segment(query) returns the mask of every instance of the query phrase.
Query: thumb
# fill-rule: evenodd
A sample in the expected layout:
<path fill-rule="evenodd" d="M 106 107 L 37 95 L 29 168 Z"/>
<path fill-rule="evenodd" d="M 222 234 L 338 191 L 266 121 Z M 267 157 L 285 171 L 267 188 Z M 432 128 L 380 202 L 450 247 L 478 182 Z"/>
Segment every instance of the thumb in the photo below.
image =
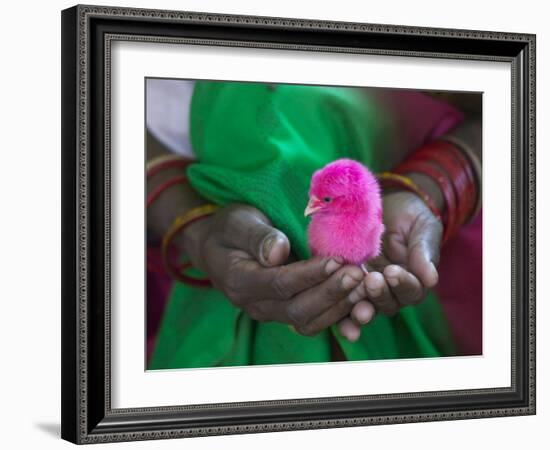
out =
<path fill-rule="evenodd" d="M 230 219 L 224 232 L 224 240 L 227 245 L 245 251 L 257 260 L 262 265 L 268 267 L 279 265 L 284 263 L 288 258 L 290 251 L 290 244 L 286 235 L 272 226 L 268 218 L 257 209 L 250 207 L 242 207 L 232 211 Z"/>
<path fill-rule="evenodd" d="M 258 224 L 253 231 L 258 236 L 256 240 L 252 239 L 250 253 L 263 265 L 269 267 L 283 264 L 288 258 L 290 251 L 290 245 L 287 237 L 280 231 L 266 224 Z"/>
<path fill-rule="evenodd" d="M 407 262 L 408 268 L 421 282 L 426 287 L 431 288 L 435 286 L 438 282 L 439 275 L 435 266 L 439 260 L 440 249 L 443 229 L 441 222 L 435 218 L 430 217 L 423 220 L 417 220 L 412 230 L 408 240 L 408 253 Z"/>

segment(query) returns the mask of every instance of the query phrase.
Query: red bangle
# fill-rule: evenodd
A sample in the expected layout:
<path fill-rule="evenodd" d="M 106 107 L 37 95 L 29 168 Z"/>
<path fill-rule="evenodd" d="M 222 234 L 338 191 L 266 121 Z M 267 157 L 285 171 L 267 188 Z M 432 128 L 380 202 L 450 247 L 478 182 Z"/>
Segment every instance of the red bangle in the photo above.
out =
<path fill-rule="evenodd" d="M 177 184 L 185 184 L 187 180 L 186 176 L 181 176 L 172 178 L 164 182 L 158 186 L 147 196 L 146 207 L 149 208 L 153 202 L 157 200 L 164 191 L 173 186 Z"/>
<path fill-rule="evenodd" d="M 464 168 L 468 181 L 465 189 L 466 201 L 469 210 L 465 210 L 462 222 L 466 223 L 471 217 L 476 208 L 477 198 L 477 192 L 478 188 L 476 178 L 470 161 L 463 152 L 451 143 L 448 148 L 451 153 L 456 159 L 458 163 Z"/>
<path fill-rule="evenodd" d="M 184 168 L 190 164 L 190 161 L 180 160 L 170 160 L 157 164 L 147 171 L 147 178 L 151 178 L 157 174 L 161 171 L 170 168 Z"/>
<path fill-rule="evenodd" d="M 172 168 L 185 168 L 189 163 L 189 162 L 176 155 L 164 155 L 153 159 L 147 163 L 146 172 L 147 180 L 154 176 L 165 169 Z M 148 208 L 159 198 L 162 193 L 172 186 L 179 184 L 183 184 L 187 181 L 185 176 L 177 176 L 164 182 L 158 186 L 147 196 L 146 207 Z M 160 267 L 147 257 L 147 270 L 156 273 L 166 274 L 166 271 L 162 265 Z"/>
<path fill-rule="evenodd" d="M 426 160 L 438 163 L 448 174 L 452 188 L 454 189 L 456 197 L 456 222 L 449 222 L 453 229 L 449 233 L 454 235 L 457 230 L 471 213 L 474 207 L 475 195 L 475 186 L 473 183 L 473 177 L 469 176 L 468 171 L 469 163 L 464 159 L 459 160 L 454 152 L 454 148 L 451 143 L 438 141 L 420 150 L 415 156 L 420 160 Z"/>
<path fill-rule="evenodd" d="M 446 208 L 443 216 L 444 230 L 443 243 L 457 233 L 458 229 L 470 218 L 476 208 L 478 193 L 476 179 L 470 162 L 461 151 L 448 141 L 436 141 L 426 145 L 414 153 L 395 169 L 395 173 L 419 173 L 431 178 L 438 186 L 444 199 Z"/>
<path fill-rule="evenodd" d="M 157 174 L 161 171 L 170 168 L 184 168 L 192 162 L 185 159 L 178 155 L 170 154 L 172 155 L 164 155 L 154 158 L 148 162 L 146 166 L 146 170 L 147 178 L 151 178 Z"/>
<path fill-rule="evenodd" d="M 482 174 L 481 163 L 479 158 L 474 151 L 463 141 L 453 136 L 443 136 L 441 139 L 452 144 L 454 152 L 460 155 L 461 158 L 465 160 L 465 164 L 472 176 L 473 181 L 472 183 L 474 194 L 474 202 L 475 204 L 473 210 L 467 220 L 467 222 L 471 221 L 478 212 L 481 207 L 481 172 Z"/>
<path fill-rule="evenodd" d="M 456 194 L 450 182 L 449 177 L 440 167 L 427 161 L 418 160 L 413 162 L 406 162 L 398 167 L 396 170 L 399 173 L 420 173 L 432 179 L 438 186 L 443 196 L 446 207 L 444 214 L 442 214 L 442 222 L 446 225 L 443 237 L 443 242 L 446 242 L 450 236 L 452 229 L 448 225 L 456 222 L 456 207 L 457 201 Z"/>

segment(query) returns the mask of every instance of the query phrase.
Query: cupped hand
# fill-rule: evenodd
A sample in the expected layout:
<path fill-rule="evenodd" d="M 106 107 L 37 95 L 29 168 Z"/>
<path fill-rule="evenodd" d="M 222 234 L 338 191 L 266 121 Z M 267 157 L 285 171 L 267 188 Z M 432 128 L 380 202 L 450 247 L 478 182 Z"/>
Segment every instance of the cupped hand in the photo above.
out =
<path fill-rule="evenodd" d="M 401 191 L 384 194 L 383 200 L 385 232 L 383 237 L 382 254 L 376 258 L 368 262 L 367 267 L 369 272 L 362 283 L 349 295 L 356 302 L 349 317 L 344 318 L 338 325 L 339 332 L 351 342 L 360 338 L 361 326 L 371 321 L 376 312 L 391 316 L 397 313 L 401 307 L 418 304 L 425 298 L 427 289 L 435 286 L 439 280 L 436 266 L 438 262 L 443 229 L 441 221 L 437 219 L 421 199 L 413 193 Z"/>
<path fill-rule="evenodd" d="M 245 205 L 231 205 L 187 227 L 181 237 L 181 243 L 194 266 L 206 272 L 215 287 L 222 291 L 235 306 L 242 309 L 254 319 L 260 321 L 277 321 L 291 325 L 298 333 L 309 336 L 314 335 L 350 314 L 355 302 L 349 295 L 363 280 L 364 274 L 358 267 L 344 265 L 340 259 L 319 258 L 289 263 L 290 247 L 288 238 L 280 231 L 274 228 L 266 216 L 255 208 Z"/>

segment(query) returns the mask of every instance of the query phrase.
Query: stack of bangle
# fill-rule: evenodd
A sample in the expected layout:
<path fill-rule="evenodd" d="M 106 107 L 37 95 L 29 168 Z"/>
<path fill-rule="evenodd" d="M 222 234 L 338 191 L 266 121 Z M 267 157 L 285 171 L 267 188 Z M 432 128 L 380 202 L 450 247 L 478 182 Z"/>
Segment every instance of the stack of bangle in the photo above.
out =
<path fill-rule="evenodd" d="M 170 169 L 184 169 L 190 162 L 176 155 L 167 155 L 155 158 L 147 163 L 146 168 L 146 173 L 148 181 L 163 170 Z M 147 207 L 151 206 L 152 203 L 160 197 L 160 195 L 170 187 L 177 184 L 186 184 L 186 177 L 182 174 L 168 180 L 157 187 L 147 196 Z"/>
<path fill-rule="evenodd" d="M 467 222 L 472 218 L 479 207 L 480 200 L 479 191 L 480 182 L 475 163 L 471 161 L 472 155 L 465 152 L 454 143 L 447 140 L 439 140 L 428 144 L 414 153 L 396 168 L 394 173 L 386 172 L 380 175 L 381 184 L 385 187 L 398 187 L 415 193 L 423 200 L 434 214 L 442 221 L 444 228 L 443 243 L 447 242 L 450 238 L 456 234 L 461 225 Z M 431 198 L 406 175 L 412 173 L 417 173 L 428 177 L 436 183 L 440 190 L 444 200 L 445 208 L 443 213 L 437 208 Z"/>
<path fill-rule="evenodd" d="M 419 197 L 421 198 L 435 216 L 441 220 L 442 220 L 441 213 L 430 196 L 408 177 L 397 173 L 387 172 L 383 172 L 377 175 L 383 187 L 390 188 L 398 188 L 415 193 Z"/>
<path fill-rule="evenodd" d="M 147 264 L 148 270 L 166 273 L 176 280 L 195 286 L 211 286 L 210 280 L 203 278 L 195 278 L 184 272 L 191 267 L 191 263 L 187 262 L 183 263 L 178 262 L 181 256 L 177 254 L 174 257 L 174 252 L 173 241 L 177 234 L 182 232 L 184 228 L 199 219 L 215 212 L 217 206 L 210 204 L 205 205 L 189 210 L 176 217 L 168 230 L 163 236 L 161 246 L 162 253 L 163 269 L 156 268 L 148 259 Z M 148 181 L 156 175 L 167 169 L 185 169 L 190 162 L 176 155 L 168 155 L 156 158 L 149 162 L 146 167 L 147 179 Z M 146 206 L 148 208 L 166 191 L 173 186 L 187 184 L 187 177 L 182 173 L 168 179 L 156 187 L 147 195 Z"/>

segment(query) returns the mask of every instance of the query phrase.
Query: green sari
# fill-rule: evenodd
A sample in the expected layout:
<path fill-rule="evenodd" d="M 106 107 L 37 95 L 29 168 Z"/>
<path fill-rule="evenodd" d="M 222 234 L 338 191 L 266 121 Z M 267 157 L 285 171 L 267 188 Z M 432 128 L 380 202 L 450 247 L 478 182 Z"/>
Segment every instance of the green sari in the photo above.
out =
<path fill-rule="evenodd" d="M 189 166 L 187 173 L 191 184 L 206 200 L 224 206 L 235 202 L 251 204 L 261 210 L 270 218 L 274 225 L 288 236 L 294 254 L 299 258 L 310 258 L 306 235 L 307 222 L 303 215 L 312 172 L 336 158 L 347 157 L 361 161 L 374 171 L 378 171 L 383 154 L 375 149 L 383 148 L 384 138 L 393 132 L 391 118 L 382 111 L 358 88 L 327 87 L 224 82 L 198 82 L 195 86 L 191 108 L 191 131 L 192 145 L 198 162 Z M 359 340 L 353 344 L 341 337 L 334 326 L 313 337 L 300 336 L 284 324 L 273 322 L 256 322 L 236 307 L 218 290 L 192 287 L 176 282 L 169 297 L 149 369 L 186 368 L 263 364 L 325 362 L 331 359 L 330 333 L 334 336 L 348 360 L 360 360 L 452 356 L 455 352 L 448 325 L 436 296 L 431 292 L 420 305 L 403 308 L 393 319 L 379 315 L 363 329 Z"/>

